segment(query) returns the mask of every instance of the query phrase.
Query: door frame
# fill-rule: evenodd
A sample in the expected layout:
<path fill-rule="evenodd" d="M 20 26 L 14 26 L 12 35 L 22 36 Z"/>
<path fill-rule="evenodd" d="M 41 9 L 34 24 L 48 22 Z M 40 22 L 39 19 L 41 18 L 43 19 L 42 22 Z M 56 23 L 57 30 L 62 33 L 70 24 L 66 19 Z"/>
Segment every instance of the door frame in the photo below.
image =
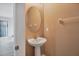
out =
<path fill-rule="evenodd" d="M 14 50 L 14 56 L 25 56 L 25 36 L 24 38 L 25 33 L 24 35 L 25 29 L 25 19 L 24 10 L 25 4 L 23 3 L 14 3 L 14 23 L 15 29 L 14 30 L 15 36 L 14 34 L 15 38 L 15 41 L 14 39 L 15 43 L 14 45 L 16 46 L 14 47 L 19 46 L 19 49 L 18 50 Z"/>

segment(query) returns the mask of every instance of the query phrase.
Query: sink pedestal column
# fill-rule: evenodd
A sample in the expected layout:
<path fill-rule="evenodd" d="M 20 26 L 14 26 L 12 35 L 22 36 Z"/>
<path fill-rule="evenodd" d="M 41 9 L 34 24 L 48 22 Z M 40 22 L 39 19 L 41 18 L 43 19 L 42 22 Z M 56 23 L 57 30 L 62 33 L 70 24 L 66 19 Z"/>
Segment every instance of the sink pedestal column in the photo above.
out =
<path fill-rule="evenodd" d="M 35 47 L 35 56 L 41 56 L 41 51 L 40 47 Z"/>

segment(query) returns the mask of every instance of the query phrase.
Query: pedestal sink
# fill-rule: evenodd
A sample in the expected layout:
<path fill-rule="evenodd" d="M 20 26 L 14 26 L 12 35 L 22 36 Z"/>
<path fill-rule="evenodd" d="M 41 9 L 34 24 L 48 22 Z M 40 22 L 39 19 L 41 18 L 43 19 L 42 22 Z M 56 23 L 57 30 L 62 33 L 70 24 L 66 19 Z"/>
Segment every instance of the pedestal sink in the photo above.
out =
<path fill-rule="evenodd" d="M 40 47 L 47 41 L 46 38 L 41 37 L 37 37 L 35 40 L 34 38 L 28 39 L 28 43 L 32 46 L 35 47 L 35 56 L 41 56 L 41 48 Z"/>

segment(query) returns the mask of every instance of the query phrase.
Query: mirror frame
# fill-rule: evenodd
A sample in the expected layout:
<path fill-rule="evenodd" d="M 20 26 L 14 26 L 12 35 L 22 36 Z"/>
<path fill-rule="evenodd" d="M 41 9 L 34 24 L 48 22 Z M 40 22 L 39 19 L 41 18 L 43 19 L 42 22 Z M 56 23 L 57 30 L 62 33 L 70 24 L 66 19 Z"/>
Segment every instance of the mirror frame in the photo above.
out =
<path fill-rule="evenodd" d="M 41 12 L 37 7 L 33 6 L 31 7 L 27 10 L 26 17 L 27 20 L 26 21 L 26 25 L 28 29 L 32 32 L 38 32 L 40 30 L 42 22 L 42 17 Z M 32 30 L 29 26 L 29 22 L 28 21 L 29 21 L 29 17 L 28 14 L 32 8 L 35 8 L 39 11 L 40 15 L 41 18 L 39 19 L 41 19 L 39 28 L 37 30 L 33 31 Z"/>

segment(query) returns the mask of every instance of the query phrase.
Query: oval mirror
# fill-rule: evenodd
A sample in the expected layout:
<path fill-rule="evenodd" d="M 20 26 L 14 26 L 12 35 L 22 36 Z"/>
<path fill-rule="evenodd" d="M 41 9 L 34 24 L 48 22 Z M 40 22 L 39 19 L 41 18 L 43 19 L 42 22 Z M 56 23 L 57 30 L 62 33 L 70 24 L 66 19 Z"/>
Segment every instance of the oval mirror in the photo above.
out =
<path fill-rule="evenodd" d="M 29 10 L 27 12 L 27 19 L 28 17 L 27 22 L 27 27 L 28 27 L 30 31 L 35 32 L 39 30 L 41 25 L 41 14 L 39 9 L 35 7 L 33 7 L 29 8 Z"/>

